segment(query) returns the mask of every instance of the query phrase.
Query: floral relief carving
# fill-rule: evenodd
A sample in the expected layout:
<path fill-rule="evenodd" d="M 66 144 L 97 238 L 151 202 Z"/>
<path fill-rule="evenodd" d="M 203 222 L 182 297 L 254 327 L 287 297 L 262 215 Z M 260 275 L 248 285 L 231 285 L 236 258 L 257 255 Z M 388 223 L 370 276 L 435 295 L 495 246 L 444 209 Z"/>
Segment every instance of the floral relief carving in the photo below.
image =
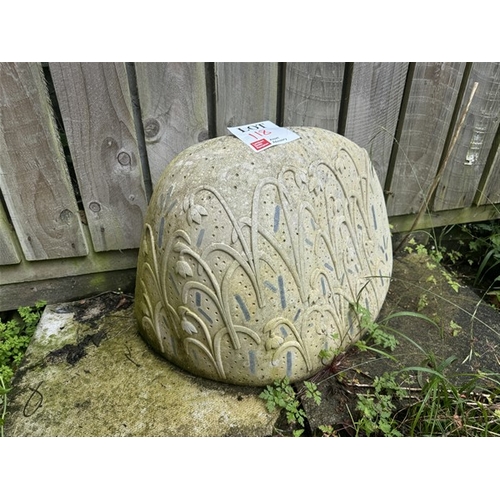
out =
<path fill-rule="evenodd" d="M 274 175 L 260 176 L 245 199 L 231 198 L 224 186 L 207 183 L 205 179 L 197 185 L 190 186 L 189 194 L 179 198 L 174 183 L 168 190 L 169 214 L 165 213 L 166 201 L 158 209 L 156 221 L 166 219 L 160 224 L 149 217 L 140 254 L 137 289 L 140 296 L 140 314 L 143 333 L 167 358 L 196 373 L 218 380 L 255 385 L 266 383 L 278 373 L 302 379 L 322 366 L 318 354 L 321 349 L 346 347 L 357 336 L 352 327 L 352 303 L 360 300 L 376 311 L 381 307 L 392 263 L 390 259 L 390 238 L 384 232 L 381 242 L 375 226 L 382 227 L 384 212 L 383 201 L 377 198 L 381 191 L 367 157 L 355 158 L 342 142 L 329 158 L 294 164 L 284 163 Z M 244 202 L 246 213 L 239 209 Z M 265 374 L 258 378 L 260 367 Z"/>

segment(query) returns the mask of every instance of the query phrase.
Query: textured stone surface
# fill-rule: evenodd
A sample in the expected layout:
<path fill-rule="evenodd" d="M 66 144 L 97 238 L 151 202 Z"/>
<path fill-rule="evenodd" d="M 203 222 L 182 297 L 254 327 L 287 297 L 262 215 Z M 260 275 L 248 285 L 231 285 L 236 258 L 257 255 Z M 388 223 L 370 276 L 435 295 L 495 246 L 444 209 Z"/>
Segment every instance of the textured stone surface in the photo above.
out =
<path fill-rule="evenodd" d="M 260 389 L 227 385 L 193 376 L 177 368 L 154 353 L 137 333 L 137 326 L 130 298 L 116 294 L 108 294 L 83 301 L 47 306 L 9 393 L 4 435 L 11 437 L 73 437 L 90 436 L 101 437 L 152 436 L 175 437 L 234 436 L 271 436 L 278 413 L 268 414 L 263 400 L 259 397 Z"/>
<path fill-rule="evenodd" d="M 293 127 L 301 139 L 256 153 L 234 137 L 221 137 L 188 148 L 167 167 L 156 187 L 149 207 L 139 258 L 136 288 L 136 313 L 142 335 L 153 348 L 169 360 L 194 374 L 216 380 L 245 385 L 263 385 L 286 376 L 293 380 L 303 379 L 318 371 L 338 349 L 344 349 L 361 335 L 351 304 L 356 303 L 368 309 L 376 318 L 387 292 L 392 266 L 392 248 L 382 190 L 366 151 L 339 135 L 317 128 Z"/>

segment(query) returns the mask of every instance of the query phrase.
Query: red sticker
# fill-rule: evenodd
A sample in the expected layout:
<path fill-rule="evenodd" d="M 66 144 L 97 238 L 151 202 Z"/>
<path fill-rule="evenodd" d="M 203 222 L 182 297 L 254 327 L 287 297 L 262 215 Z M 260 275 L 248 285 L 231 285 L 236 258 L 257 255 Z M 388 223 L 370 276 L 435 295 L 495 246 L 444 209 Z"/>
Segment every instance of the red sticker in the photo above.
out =
<path fill-rule="evenodd" d="M 271 144 L 268 140 L 263 138 L 257 141 L 250 143 L 251 146 L 257 151 L 258 151 L 271 145 Z"/>

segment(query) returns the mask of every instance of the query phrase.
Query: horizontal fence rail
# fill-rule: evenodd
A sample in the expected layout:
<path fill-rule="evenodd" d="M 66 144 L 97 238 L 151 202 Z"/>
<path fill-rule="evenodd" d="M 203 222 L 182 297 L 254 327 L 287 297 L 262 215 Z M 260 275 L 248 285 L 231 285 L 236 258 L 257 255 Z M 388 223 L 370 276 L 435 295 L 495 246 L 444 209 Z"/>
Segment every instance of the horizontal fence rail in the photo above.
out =
<path fill-rule="evenodd" d="M 345 136 L 368 150 L 385 194 L 389 216 L 395 232 L 498 218 L 500 214 L 500 63 L 421 62 L 347 63 L 0 63 L 0 310 L 10 309 L 42 299 L 52 302 L 69 300 L 109 289 L 132 289 L 139 243 L 148 200 L 163 170 L 175 156 L 189 146 L 227 133 L 228 127 L 270 119 L 281 126 L 311 126 L 324 128 Z M 427 210 L 415 221 L 422 207 Z M 466 108 L 465 120 L 458 123 Z M 471 101 L 472 88 L 477 88 Z"/>

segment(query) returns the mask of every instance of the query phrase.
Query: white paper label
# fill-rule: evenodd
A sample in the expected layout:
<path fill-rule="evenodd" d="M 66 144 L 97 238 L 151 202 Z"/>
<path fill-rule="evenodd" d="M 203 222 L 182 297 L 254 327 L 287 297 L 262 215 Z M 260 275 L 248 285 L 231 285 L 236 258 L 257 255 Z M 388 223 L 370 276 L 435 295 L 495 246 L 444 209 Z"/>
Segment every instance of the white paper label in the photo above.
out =
<path fill-rule="evenodd" d="M 287 143 L 300 138 L 297 134 L 288 129 L 278 126 L 269 120 L 235 127 L 227 127 L 230 132 L 250 147 L 254 151 L 259 152 L 273 146 Z"/>

